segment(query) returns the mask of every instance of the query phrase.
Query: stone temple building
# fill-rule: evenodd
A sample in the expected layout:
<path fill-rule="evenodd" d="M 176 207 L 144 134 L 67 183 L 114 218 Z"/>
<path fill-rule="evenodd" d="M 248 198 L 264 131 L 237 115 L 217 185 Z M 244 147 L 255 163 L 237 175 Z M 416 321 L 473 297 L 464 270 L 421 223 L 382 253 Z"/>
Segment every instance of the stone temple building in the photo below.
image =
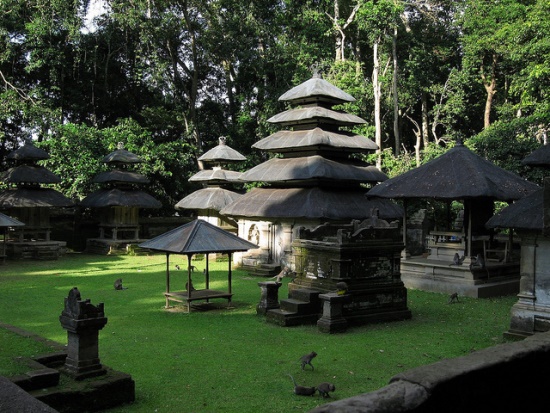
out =
<path fill-rule="evenodd" d="M 191 177 L 188 181 L 202 184 L 203 188 L 193 192 L 182 199 L 174 206 L 176 210 L 193 210 L 197 212 L 197 217 L 212 224 L 231 232 L 237 232 L 237 222 L 232 218 L 220 215 L 219 210 L 238 199 L 242 194 L 232 188 L 239 180 L 241 172 L 223 169 L 227 164 L 241 162 L 247 158 L 227 145 L 225 137 L 220 137 L 218 145 L 205 153 L 197 159 L 211 169 L 205 168 Z"/>
<path fill-rule="evenodd" d="M 93 182 L 102 186 L 81 201 L 81 207 L 94 209 L 94 216 L 98 217 L 99 221 L 98 225 L 99 233 L 97 238 L 91 238 L 87 240 L 86 248 L 87 252 L 102 254 L 113 253 L 119 250 L 126 250 L 128 246 L 143 241 L 139 234 L 139 209 L 144 208 L 160 208 L 162 203 L 139 188 L 149 183 L 148 177 L 132 170 L 132 166 L 141 162 L 141 158 L 125 149 L 120 142 L 117 149 L 104 157 L 103 161 L 110 169 L 95 176 Z"/>
<path fill-rule="evenodd" d="M 291 265 L 292 241 L 296 238 L 301 227 L 312 228 L 326 222 L 339 222 L 348 223 L 353 219 L 365 219 L 371 216 L 373 210 L 378 209 L 380 218 L 392 220 L 402 218 L 402 209 L 390 201 L 384 200 L 369 201 L 365 196 L 369 186 L 385 180 L 387 176 L 375 167 L 352 157 L 357 154 L 366 154 L 378 148 L 370 139 L 348 131 L 354 126 L 366 123 L 362 118 L 333 108 L 333 106 L 355 101 L 353 97 L 316 75 L 312 78 L 283 94 L 278 100 L 289 104 L 291 108 L 270 118 L 268 122 L 285 128 L 253 144 L 253 148 L 273 155 L 270 159 L 243 173 L 240 181 L 261 184 L 221 210 L 221 214 L 238 219 L 238 235 L 261 247 L 244 253 L 240 258 L 240 264 L 252 267 L 263 265 L 286 266 Z"/>
<path fill-rule="evenodd" d="M 30 142 L 8 154 L 7 159 L 13 166 L 3 173 L 0 179 L 8 188 L 0 192 L 0 210 L 25 224 L 14 228 L 7 236 L 5 246 L 7 256 L 11 258 L 56 259 L 66 252 L 66 242 L 51 240 L 52 227 L 50 223 L 50 214 L 54 208 L 63 208 L 75 206 L 73 202 L 62 194 L 49 186 L 61 182 L 59 177 L 38 163 L 49 158 L 49 154 L 42 149 L 35 146 Z"/>
<path fill-rule="evenodd" d="M 521 276 L 518 296 L 518 300 L 511 309 L 511 318 L 510 327 L 505 335 L 512 337 L 526 337 L 536 333 L 550 330 L 550 177 L 545 177 L 544 187 L 513 203 L 491 218 L 485 225 L 489 228 L 505 228 L 515 232 L 521 240 L 520 271 Z M 550 146 L 544 145 L 533 152 L 522 161 L 523 164 L 535 167 L 550 168 Z"/>

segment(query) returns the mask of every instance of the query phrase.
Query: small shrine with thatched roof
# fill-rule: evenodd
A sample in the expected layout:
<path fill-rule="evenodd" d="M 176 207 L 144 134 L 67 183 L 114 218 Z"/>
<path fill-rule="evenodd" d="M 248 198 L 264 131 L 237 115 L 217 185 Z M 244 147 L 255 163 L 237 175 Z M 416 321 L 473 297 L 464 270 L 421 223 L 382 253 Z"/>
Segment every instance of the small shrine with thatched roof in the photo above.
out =
<path fill-rule="evenodd" d="M 141 158 L 125 149 L 120 142 L 117 149 L 103 158 L 102 162 L 108 165 L 110 169 L 95 176 L 93 182 L 100 184 L 101 188 L 89 195 L 81 201 L 81 206 L 95 210 L 99 219 L 99 237 L 88 239 L 86 250 L 93 253 L 104 254 L 126 249 L 128 245 L 142 242 L 139 236 L 139 212 L 141 208 L 161 208 L 160 202 L 139 188 L 149 183 L 148 178 L 141 174 L 131 170 L 132 166 L 142 162 Z"/>
<path fill-rule="evenodd" d="M 381 183 L 370 190 L 368 196 L 390 199 L 402 199 L 407 211 L 407 201 L 414 199 L 429 199 L 449 204 L 455 200 L 463 203 L 464 208 L 457 227 L 451 222 L 437 228 L 432 228 L 426 237 L 426 256 L 411 256 L 407 253 L 401 261 L 401 275 L 406 287 L 430 291 L 452 293 L 473 297 L 487 297 L 516 293 L 519 286 L 519 262 L 512 253 L 513 241 L 508 235 L 500 236 L 484 226 L 494 213 L 494 201 L 510 202 L 520 199 L 537 190 L 538 186 L 511 172 L 498 167 L 459 143 L 442 155 L 410 171 Z M 405 216 L 404 237 L 407 248 L 407 221 Z"/>
<path fill-rule="evenodd" d="M 504 228 L 519 235 L 521 242 L 520 269 L 521 278 L 519 285 L 518 301 L 512 306 L 510 327 L 505 336 L 523 338 L 538 332 L 550 331 L 550 177 L 545 177 L 543 187 L 523 198 L 511 204 L 490 219 L 485 225 L 490 229 Z M 527 156 L 521 163 L 534 167 L 550 168 L 550 145 L 544 145 Z"/>
<path fill-rule="evenodd" d="M 283 94 L 278 100 L 290 104 L 291 108 L 270 118 L 268 122 L 287 128 L 256 142 L 252 147 L 273 155 L 270 159 L 243 173 L 240 181 L 262 183 L 261 187 L 254 188 L 221 210 L 221 214 L 238 219 L 239 227 L 238 232 L 239 236 L 259 245 L 259 249 L 250 251 L 240 256 L 241 264 L 252 269 L 262 266 L 284 267 L 292 265 L 292 241 L 297 238 L 300 227 L 313 228 L 326 222 L 348 223 L 353 219 L 367 219 L 375 207 L 379 210 L 381 218 L 396 219 L 402 217 L 402 209 L 393 203 L 385 200 L 368 201 L 365 196 L 369 186 L 384 180 L 388 177 L 375 167 L 352 157 L 351 154 L 365 154 L 376 150 L 377 146 L 369 139 L 349 131 L 354 126 L 366 123 L 362 118 L 333 108 L 337 105 L 355 101 L 353 97 L 315 74 L 312 78 Z"/>
<path fill-rule="evenodd" d="M 203 154 L 197 159 L 211 169 L 206 168 L 193 175 L 188 181 L 203 184 L 203 188 L 188 195 L 179 201 L 174 208 L 178 210 L 196 210 L 198 218 L 231 232 L 237 233 L 237 222 L 230 217 L 222 215 L 219 212 L 222 208 L 237 200 L 242 194 L 231 188 L 239 183 L 241 173 L 223 168 L 228 164 L 240 162 L 247 160 L 244 156 L 227 145 L 225 137 L 220 137 L 218 145 Z"/>
<path fill-rule="evenodd" d="M 24 226 L 13 227 L 6 237 L 6 253 L 9 258 L 56 259 L 66 252 L 66 242 L 51 240 L 50 212 L 52 208 L 61 208 L 74 206 L 73 202 L 62 194 L 52 188 L 42 185 L 49 185 L 61 182 L 59 177 L 44 167 L 37 164 L 39 161 L 49 159 L 49 154 L 42 149 L 36 147 L 30 142 L 8 154 L 7 161 L 14 165 L 5 172 L 0 180 L 4 182 L 8 188 L 0 193 L 0 210 L 22 222 Z"/>

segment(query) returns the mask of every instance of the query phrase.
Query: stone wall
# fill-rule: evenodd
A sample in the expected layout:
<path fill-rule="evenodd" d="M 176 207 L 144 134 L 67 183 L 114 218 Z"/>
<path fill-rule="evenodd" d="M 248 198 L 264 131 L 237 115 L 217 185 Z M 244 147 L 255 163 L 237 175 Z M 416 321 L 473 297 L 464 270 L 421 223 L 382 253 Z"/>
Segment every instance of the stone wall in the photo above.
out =
<path fill-rule="evenodd" d="M 550 332 L 536 334 L 521 341 L 506 343 L 472 353 L 466 356 L 445 360 L 401 373 L 390 379 L 390 383 L 379 390 L 326 404 L 310 411 L 310 413 L 367 413 L 412 412 L 416 413 L 435 412 L 461 412 L 486 411 L 496 412 L 523 411 L 541 411 L 542 406 L 548 405 L 547 394 L 550 382 L 547 372 L 550 365 Z"/>

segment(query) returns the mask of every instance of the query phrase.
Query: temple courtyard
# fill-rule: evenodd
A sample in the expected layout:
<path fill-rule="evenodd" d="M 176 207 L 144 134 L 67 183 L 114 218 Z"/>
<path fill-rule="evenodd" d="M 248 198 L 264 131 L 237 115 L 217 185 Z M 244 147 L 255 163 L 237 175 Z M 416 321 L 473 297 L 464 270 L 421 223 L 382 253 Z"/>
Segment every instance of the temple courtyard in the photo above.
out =
<path fill-rule="evenodd" d="M 67 334 L 59 320 L 68 293 L 76 285 L 84 299 L 90 299 L 93 304 L 103 303 L 107 323 L 99 332 L 99 357 L 103 365 L 130 375 L 135 382 L 135 402 L 109 410 L 109 412 L 171 412 L 175 411 L 212 412 L 271 412 L 308 411 L 331 400 L 340 400 L 387 386 L 390 377 L 412 368 L 463 355 L 504 342 L 503 333 L 509 328 L 511 307 L 518 300 L 515 295 L 482 299 L 459 296 L 459 301 L 449 304 L 449 295 L 408 289 L 408 306 L 412 314 L 410 320 L 355 326 L 340 334 L 324 334 L 315 326 L 282 327 L 268 322 L 256 310 L 260 297 L 259 281 L 267 281 L 235 268 L 232 275 L 232 301 L 212 300 L 207 304 L 198 303 L 189 314 L 184 304 L 165 309 L 166 258 L 164 254 L 129 256 L 102 256 L 74 253 L 56 261 L 6 261 L 0 276 L 0 322 L 62 345 L 67 344 Z M 9 328 L 0 328 L 0 346 L 3 350 L 0 356 L 0 375 L 11 376 L 24 373 L 25 365 L 21 360 L 13 362 L 12 356 L 27 358 L 47 349 L 30 337 L 22 337 Z M 329 399 L 295 396 L 289 373 L 300 384 L 313 387 L 324 381 L 334 382 L 336 390 Z M 182 288 L 187 280 L 187 261 L 185 256 L 171 256 L 170 269 L 173 288 Z M 211 287 L 225 289 L 227 262 L 209 261 Z M 202 287 L 204 260 L 194 260 L 193 282 L 196 288 Z M 314 369 L 300 370 L 299 357 L 312 351 L 319 353 L 313 361 Z M 285 277 L 279 290 L 279 299 L 287 297 L 290 278 Z M 125 289 L 115 290 L 112 283 L 121 277 Z"/>

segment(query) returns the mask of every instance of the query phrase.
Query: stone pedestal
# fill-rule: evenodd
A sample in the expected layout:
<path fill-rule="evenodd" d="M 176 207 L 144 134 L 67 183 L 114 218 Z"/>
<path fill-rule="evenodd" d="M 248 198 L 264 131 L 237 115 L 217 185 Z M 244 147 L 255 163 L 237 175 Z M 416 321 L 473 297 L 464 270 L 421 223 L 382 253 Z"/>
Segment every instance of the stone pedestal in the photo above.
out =
<path fill-rule="evenodd" d="M 338 293 L 325 293 L 318 296 L 322 303 L 322 317 L 317 321 L 317 325 L 320 331 L 326 333 L 335 333 L 344 332 L 347 330 L 348 324 L 347 320 L 343 317 L 343 310 L 344 304 L 351 302 L 351 296 L 345 294 L 340 296 Z"/>
<path fill-rule="evenodd" d="M 65 308 L 60 317 L 60 321 L 63 328 L 67 330 L 68 338 L 67 357 L 65 362 L 64 371 L 75 379 L 80 380 L 105 374 L 107 372 L 100 363 L 98 347 L 99 330 L 103 328 L 107 322 L 107 318 L 104 316 L 103 303 L 101 303 L 97 306 L 92 305 L 89 299 L 85 300 L 81 300 L 80 293 L 75 286 L 65 300 Z"/>
<path fill-rule="evenodd" d="M 282 284 L 276 282 L 270 281 L 265 282 L 258 282 L 258 286 L 260 286 L 261 290 L 261 294 L 260 301 L 256 308 L 257 310 L 257 314 L 265 315 L 268 310 L 272 309 L 276 309 L 280 307 L 278 297 L 278 290 Z"/>

